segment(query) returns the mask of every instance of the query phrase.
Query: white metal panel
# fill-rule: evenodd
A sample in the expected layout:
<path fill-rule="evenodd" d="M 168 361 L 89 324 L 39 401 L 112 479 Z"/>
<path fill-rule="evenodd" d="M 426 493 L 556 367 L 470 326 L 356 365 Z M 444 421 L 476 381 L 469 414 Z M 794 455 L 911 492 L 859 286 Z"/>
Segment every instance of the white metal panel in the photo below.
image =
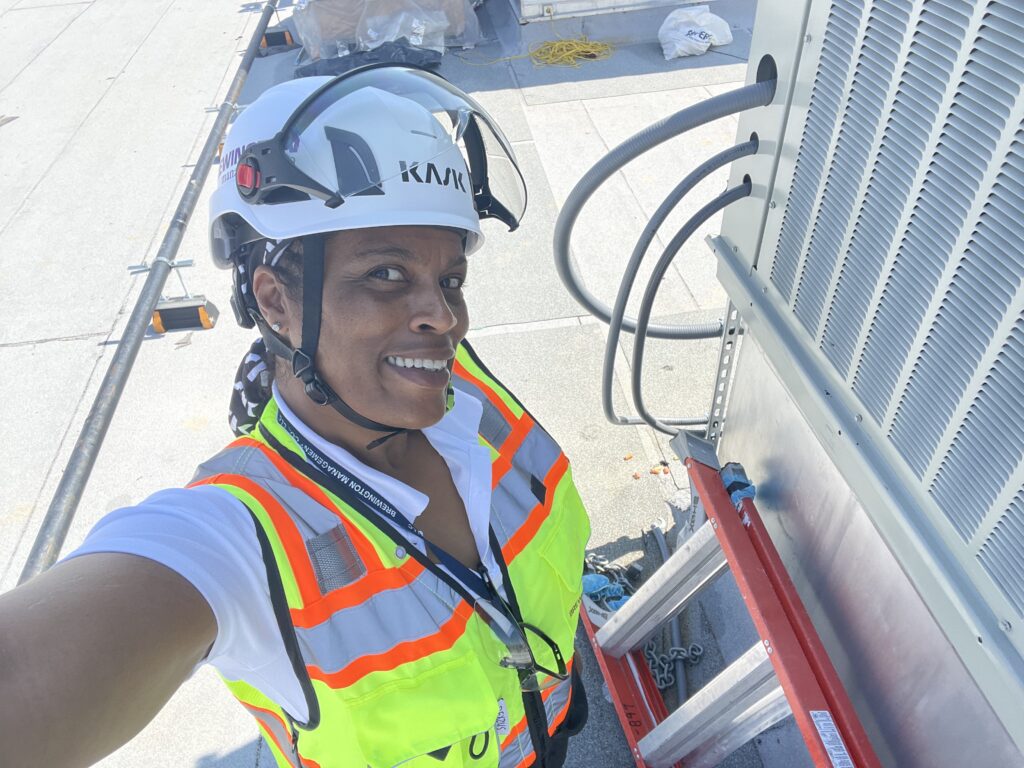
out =
<path fill-rule="evenodd" d="M 730 402 L 729 421 L 720 449 L 721 458 L 741 461 L 758 486 L 758 509 L 884 765 L 903 768 L 1024 766 L 1024 753 L 1015 745 L 946 636 L 945 630 L 922 600 L 918 588 L 889 549 L 859 499 L 861 487 L 851 487 L 835 467 L 833 453 L 814 433 L 757 340 L 749 333 L 743 340 Z M 1019 720 L 1020 709 L 1010 715 Z"/>
<path fill-rule="evenodd" d="M 726 212 L 720 245 L 728 260 L 733 302 L 748 316 L 764 301 L 758 334 L 778 334 L 779 344 L 765 338 L 768 355 L 799 352 L 794 359 L 771 358 L 776 367 L 797 365 L 801 386 L 815 391 L 815 404 L 801 404 L 823 442 L 853 440 L 849 453 L 867 458 L 836 462 L 854 488 L 864 485 L 863 468 L 876 462 L 874 475 L 896 483 L 869 511 L 873 516 L 895 516 L 890 545 L 952 637 L 976 634 L 978 643 L 1013 649 L 1009 657 L 959 645 L 957 650 L 984 682 L 985 694 L 1005 702 L 1021 696 L 1024 664 L 1024 232 L 1019 224 L 1024 198 L 1024 8 L 1009 0 L 876 0 L 864 3 L 812 0 L 786 122 L 781 129 L 755 111 L 740 119 L 740 140 L 757 130 L 776 163 L 768 180 L 754 161 L 735 164 L 733 182 L 750 173 L 762 211 L 764 226 L 755 237 L 748 232 L 750 218 Z M 785 0 L 761 0 L 758 19 L 790 12 Z M 795 52 L 769 46 L 785 72 Z M 902 527 L 916 531 L 910 541 L 895 533 Z M 1024 727 L 1016 727 L 1014 737 L 1024 742 Z M 755 48 L 767 35 L 755 29 Z"/>

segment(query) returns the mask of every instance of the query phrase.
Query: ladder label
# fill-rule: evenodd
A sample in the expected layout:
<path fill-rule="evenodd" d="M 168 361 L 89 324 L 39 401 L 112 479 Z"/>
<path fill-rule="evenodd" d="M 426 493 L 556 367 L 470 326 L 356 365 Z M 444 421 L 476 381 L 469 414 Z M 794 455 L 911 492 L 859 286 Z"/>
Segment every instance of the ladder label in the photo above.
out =
<path fill-rule="evenodd" d="M 809 713 L 814 723 L 823 744 L 829 756 L 833 768 L 857 768 L 849 754 L 844 744 L 841 736 L 829 711 L 825 710 L 811 710 Z"/>

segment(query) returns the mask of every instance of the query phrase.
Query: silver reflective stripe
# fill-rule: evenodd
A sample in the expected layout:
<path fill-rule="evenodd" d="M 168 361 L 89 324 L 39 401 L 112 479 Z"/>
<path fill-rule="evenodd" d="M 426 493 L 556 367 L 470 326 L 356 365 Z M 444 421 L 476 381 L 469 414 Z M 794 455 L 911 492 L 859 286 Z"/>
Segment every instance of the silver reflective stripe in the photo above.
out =
<path fill-rule="evenodd" d="M 521 732 L 506 745 L 501 750 L 498 768 L 515 768 L 521 764 L 533 755 L 533 747 L 529 727 L 525 725 Z"/>
<path fill-rule="evenodd" d="M 250 705 L 240 699 L 238 699 L 258 722 L 266 734 L 278 747 L 288 764 L 294 768 L 302 768 L 299 758 L 292 749 L 291 735 L 287 731 L 281 721 L 267 713 Z"/>
<path fill-rule="evenodd" d="M 530 486 L 530 477 L 514 467 L 505 474 L 497 487 L 492 490 L 491 504 L 492 514 L 492 524 L 500 544 L 504 546 L 526 521 L 533 510 L 539 503 Z"/>
<path fill-rule="evenodd" d="M 343 526 L 339 525 L 329 531 L 306 540 L 306 545 L 322 594 L 350 585 L 368 572 L 356 553 L 352 543 Z"/>
<path fill-rule="evenodd" d="M 199 466 L 193 478 L 192 483 L 219 474 L 235 474 L 242 475 L 257 483 L 273 496 L 288 512 L 305 540 L 332 529 L 339 522 L 336 513 L 314 501 L 303 491 L 293 486 L 260 449 L 246 446 L 228 448 Z"/>
<path fill-rule="evenodd" d="M 512 459 L 513 465 L 534 476 L 542 483 L 549 472 L 561 454 L 559 447 L 550 436 L 545 433 L 540 427 L 535 425 L 526 437 Z"/>
<path fill-rule="evenodd" d="M 360 657 L 386 653 L 400 643 L 419 640 L 438 633 L 440 626 L 453 617 L 453 606 L 461 602 L 450 588 L 425 569 L 408 587 L 381 591 L 357 605 L 337 610 L 328 620 L 311 628 L 296 627 L 296 635 L 306 663 L 329 673 L 339 672 Z"/>
<path fill-rule="evenodd" d="M 566 705 L 569 699 L 571 690 L 571 676 L 570 678 L 560 682 L 550 694 L 544 702 L 545 711 L 549 725 L 555 723 L 556 719 Z"/>
<path fill-rule="evenodd" d="M 191 482 L 196 482 L 218 474 L 249 474 L 245 470 L 248 463 L 254 454 L 261 453 L 256 448 L 247 446 L 229 446 L 198 466 Z"/>
<path fill-rule="evenodd" d="M 508 423 L 503 415 L 495 405 L 485 398 L 481 403 L 483 408 L 478 432 L 490 445 L 499 450 L 512 431 L 512 425 Z"/>
<path fill-rule="evenodd" d="M 522 526 L 539 503 L 552 491 L 544 487 L 544 481 L 562 453 L 556 444 L 541 428 L 534 426 L 513 458 L 511 468 L 502 478 L 499 484 L 492 492 L 492 524 L 502 547 Z"/>

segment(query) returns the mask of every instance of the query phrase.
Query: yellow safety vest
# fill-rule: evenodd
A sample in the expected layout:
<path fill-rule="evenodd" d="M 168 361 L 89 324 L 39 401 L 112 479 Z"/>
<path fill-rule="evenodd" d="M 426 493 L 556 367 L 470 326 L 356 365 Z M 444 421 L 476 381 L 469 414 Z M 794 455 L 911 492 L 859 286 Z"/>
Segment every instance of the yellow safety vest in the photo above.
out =
<path fill-rule="evenodd" d="M 246 682 L 225 680 L 230 690 L 255 718 L 281 768 L 458 768 L 527 768 L 564 720 L 571 703 L 570 679 L 537 692 L 523 693 L 518 672 L 498 665 L 506 653 L 477 610 L 444 579 L 396 542 L 395 533 L 308 465 L 302 450 L 279 420 L 276 402 L 269 402 L 252 437 L 239 439 L 198 469 L 192 485 L 211 484 L 228 490 L 250 510 L 262 548 L 271 598 L 286 647 L 306 698 L 310 718 L 303 724 Z M 523 621 L 542 630 L 556 645 L 571 670 L 582 587 L 583 554 L 591 530 L 566 458 L 556 443 L 462 343 L 455 358 L 453 386 L 483 404 L 478 438 L 492 455 L 491 527 Z M 527 634 L 537 662 L 552 670 L 556 663 L 548 645 Z"/>

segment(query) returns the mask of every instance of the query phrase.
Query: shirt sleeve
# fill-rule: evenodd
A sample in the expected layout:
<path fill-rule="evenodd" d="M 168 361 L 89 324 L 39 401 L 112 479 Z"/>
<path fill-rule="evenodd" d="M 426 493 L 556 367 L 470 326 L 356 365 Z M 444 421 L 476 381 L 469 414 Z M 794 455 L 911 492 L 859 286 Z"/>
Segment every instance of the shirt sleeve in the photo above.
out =
<path fill-rule="evenodd" d="M 96 553 L 122 553 L 145 557 L 174 570 L 196 588 L 210 606 L 217 623 L 217 637 L 205 660 L 228 679 L 243 680 L 258 689 L 302 722 L 307 719 L 307 706 L 284 646 L 271 603 L 263 560 L 253 521 L 246 507 L 228 492 L 211 486 L 162 490 L 137 505 L 113 511 L 98 522 L 81 546 L 64 559 Z"/>

